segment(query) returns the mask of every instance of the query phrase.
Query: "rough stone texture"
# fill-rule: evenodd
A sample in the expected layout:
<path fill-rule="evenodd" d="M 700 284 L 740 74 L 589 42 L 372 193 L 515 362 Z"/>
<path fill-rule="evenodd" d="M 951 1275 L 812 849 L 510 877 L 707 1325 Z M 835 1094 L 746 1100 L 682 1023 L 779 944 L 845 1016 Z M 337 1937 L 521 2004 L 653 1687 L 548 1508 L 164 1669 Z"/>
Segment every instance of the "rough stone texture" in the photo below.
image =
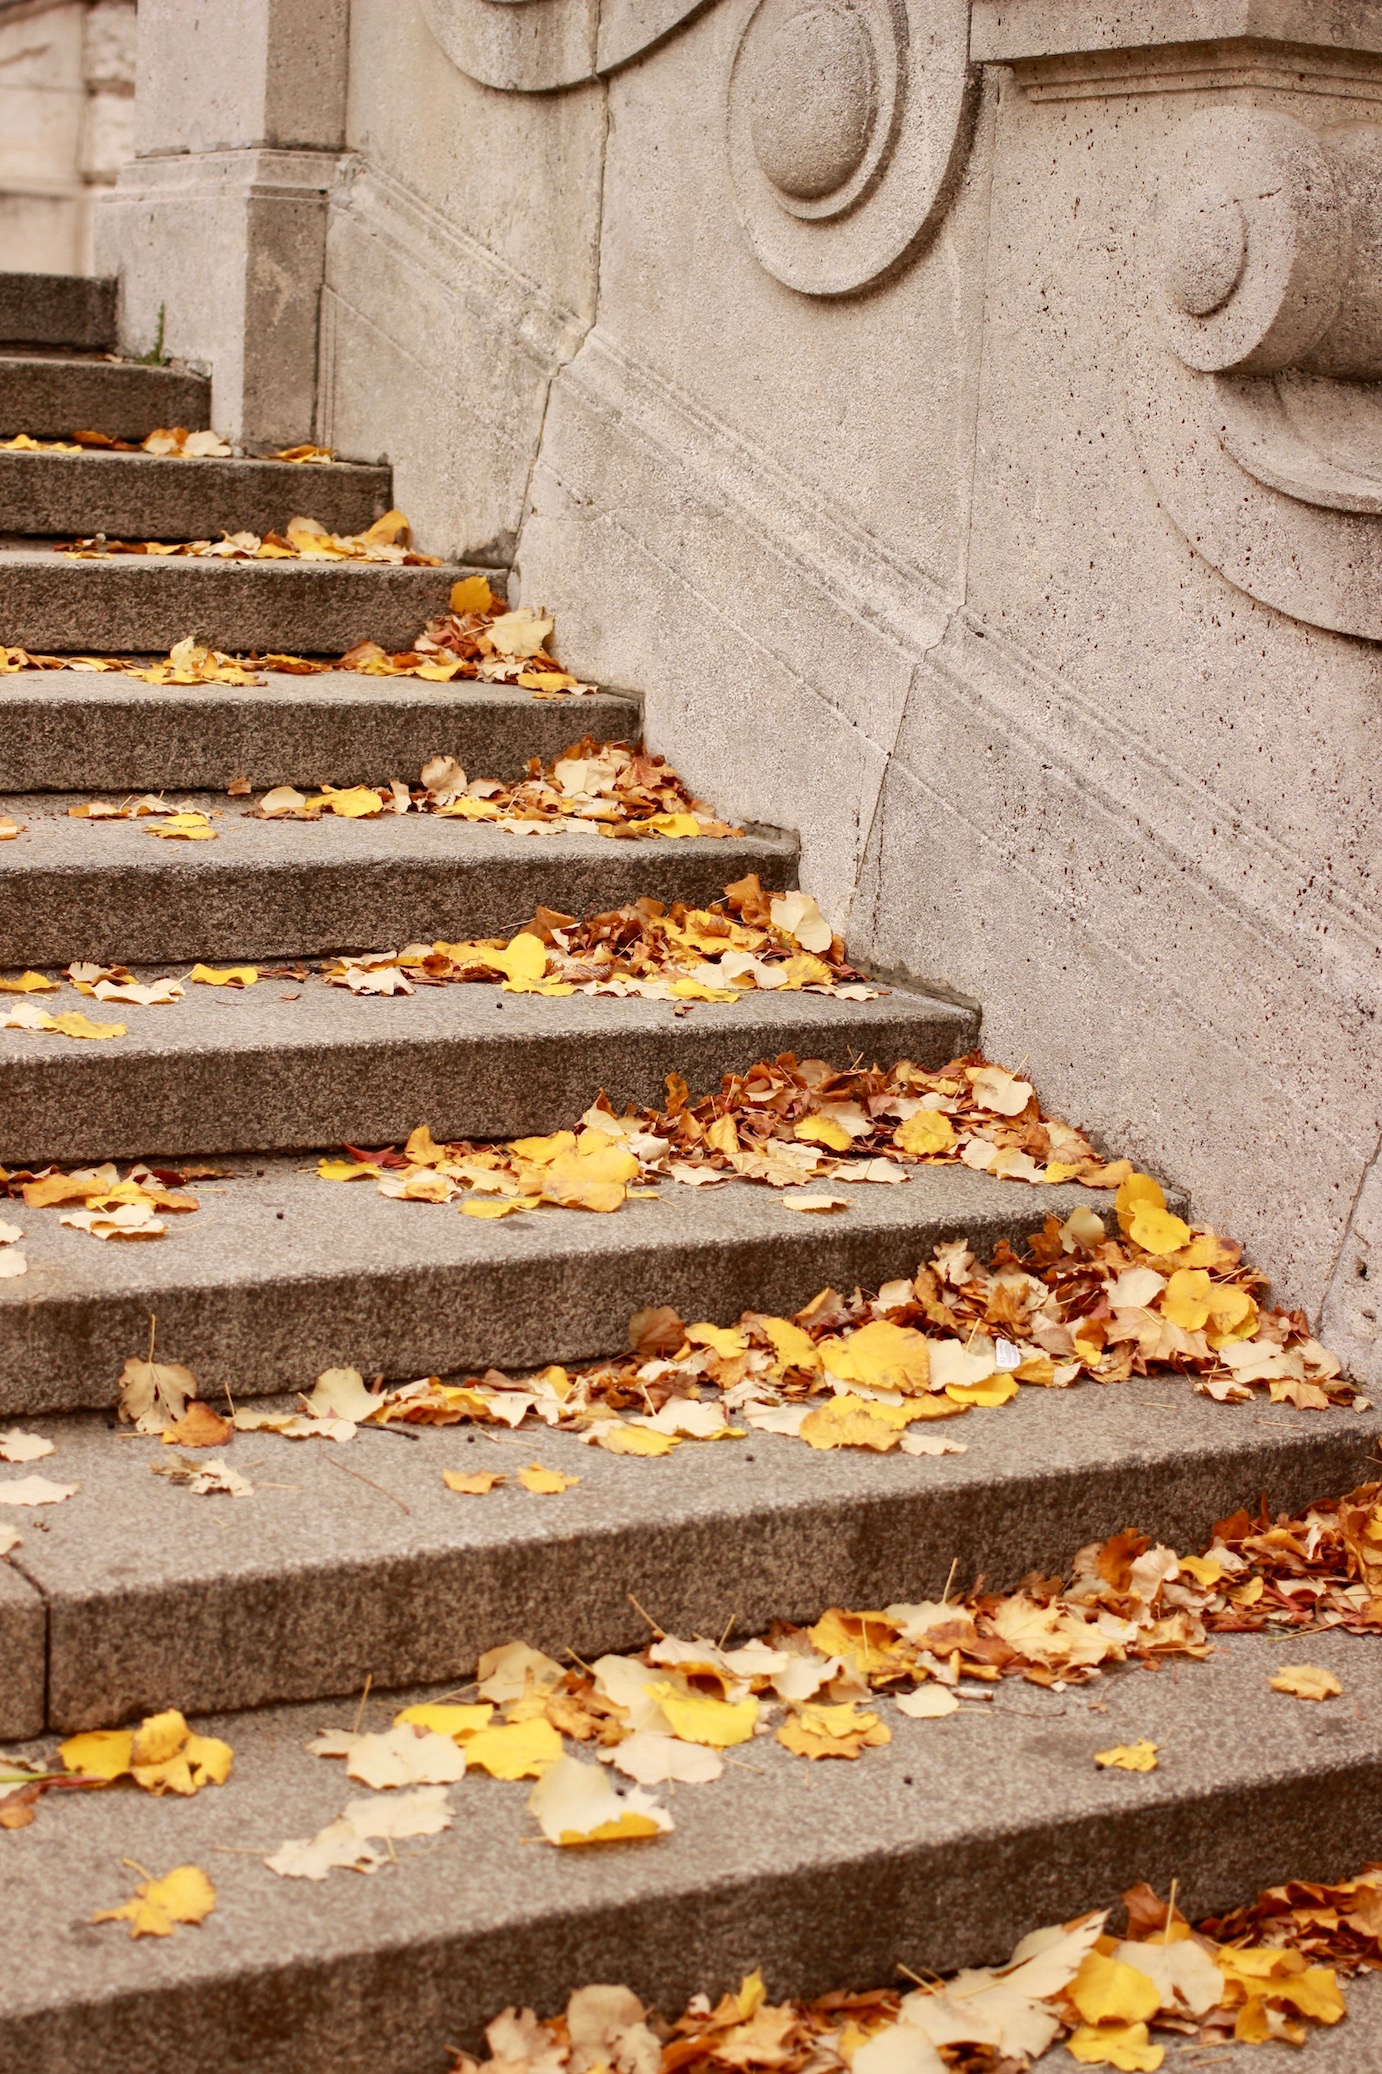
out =
<path fill-rule="evenodd" d="M 175 368 L 24 352 L 0 353 L 0 435 L 26 433 L 34 437 L 59 437 L 77 430 L 93 429 L 114 437 L 140 441 L 156 428 L 181 425 L 189 429 L 204 429 L 209 423 L 210 386 L 202 377 Z"/>
<path fill-rule="evenodd" d="M 455 754 L 471 777 L 518 777 L 534 754 L 549 762 L 588 732 L 600 740 L 638 740 L 642 708 L 631 695 L 610 693 L 538 700 L 521 686 L 369 677 L 334 671 L 306 677 L 265 672 L 262 686 L 153 686 L 120 673 L 23 672 L 0 677 L 0 792 L 133 792 L 161 788 L 222 790 L 236 775 L 248 776 L 259 791 L 284 782 L 306 787 L 383 781 L 396 773 L 412 783 L 432 754 Z"/>
<path fill-rule="evenodd" d="M 993 1002 L 995 1049 L 1028 1055 L 1050 1097 L 1192 1185 L 1203 1214 L 1233 1224 L 1291 1297 L 1318 1313 L 1382 1119 L 1376 1048 L 1379 914 L 1368 843 L 1379 763 L 1375 648 L 1248 596 L 1253 577 L 1219 539 L 1242 521 L 1261 567 L 1315 557 L 1344 606 L 1377 601 L 1376 514 L 1273 489 L 1219 446 L 1210 379 L 1173 362 L 1147 303 L 1160 278 L 1142 229 L 1183 200 L 1206 120 L 1228 109 L 1285 114 L 1311 128 L 1374 115 L 1379 74 L 1371 9 L 1201 0 L 1151 9 L 1010 1 L 976 15 L 976 49 L 1006 59 L 978 70 L 978 105 L 943 217 L 906 267 L 854 297 L 793 294 L 757 261 L 735 211 L 725 95 L 749 8 L 705 7 L 628 66 L 566 92 L 497 94 L 443 59 L 421 5 L 356 0 L 345 137 L 353 169 L 330 203 L 319 410 L 345 451 L 391 454 L 400 501 L 439 543 L 489 554 L 520 532 L 523 595 L 556 606 L 573 660 L 594 675 L 648 687 L 650 727 L 701 788 L 739 815 L 804 826 L 804 880 L 864 950 Z M 1366 404 L 1285 372 L 1280 399 L 1321 468 L 1368 473 Z M 457 0 L 431 17 L 456 52 L 492 9 Z M 915 33 L 952 38 L 948 13 L 917 10 Z"/>
<path fill-rule="evenodd" d="M 146 654 L 165 651 L 188 634 L 225 651 L 339 655 L 368 638 L 393 651 L 409 646 L 427 620 L 446 611 L 451 586 L 467 570 L 445 564 L 435 567 L 316 561 L 225 562 L 218 559 L 121 557 L 74 561 L 47 550 L 0 550 L 0 621 L 9 644 L 44 653 Z"/>
<path fill-rule="evenodd" d="M 357 1692 L 368 1674 L 381 1689 L 470 1676 L 483 1650 L 515 1634 L 558 1656 L 639 1647 L 647 1631 L 629 1592 L 673 1633 L 762 1632 L 775 1618 L 810 1622 L 826 1605 L 865 1606 L 940 1597 L 953 1564 L 962 1591 L 980 1574 L 997 1590 L 1129 1525 L 1186 1550 L 1207 1544 L 1215 1520 L 1262 1495 L 1278 1510 L 1366 1481 L 1382 1416 L 1217 1406 L 1166 1375 L 1116 1388 L 1026 1392 L 1002 1411 L 970 1413 L 945 1428 L 968 1452 L 938 1459 L 811 1452 L 802 1442 L 751 1432 L 741 1440 L 686 1446 L 659 1462 L 616 1459 L 567 1433 L 440 1430 L 361 1434 L 345 1445 L 245 1433 L 227 1457 L 257 1486 L 252 1499 L 203 1499 L 150 1474 L 169 1454 L 159 1440 L 113 1436 L 102 1418 L 44 1424 L 59 1449 L 47 1469 L 81 1488 L 28 1537 L 20 1560 L 47 1607 L 48 1726 L 65 1731 L 110 1725 L 168 1705 L 195 1712 Z M 550 1504 L 512 1485 L 471 1501 L 444 1487 L 443 1467 L 518 1469 L 535 1460 L 580 1479 Z M 43 1635 L 35 1631 L 21 1684 L 43 1686 Z M 1293 1638 L 1294 1661 L 1314 1648 Z"/>
<path fill-rule="evenodd" d="M 312 979 L 298 987 L 268 980 L 243 993 L 197 985 L 173 1005 L 122 1011 L 126 1037 L 82 1043 L 41 1031 L 0 1031 L 0 1159 L 21 1162 L 399 1142 L 422 1120 L 446 1138 L 519 1136 L 568 1127 L 603 1088 L 614 1102 L 661 1103 L 670 1071 L 712 1090 L 723 1074 L 785 1051 L 846 1065 L 911 1059 L 933 1067 L 968 1050 L 979 1035 L 977 1013 L 928 996 L 897 991 L 864 1003 L 750 991 L 734 1003 L 698 1005 L 684 1018 L 672 1003 L 586 996 L 514 996 L 488 984 L 426 988 L 413 997 L 361 997 Z M 89 1000 L 60 994 L 43 997 L 56 1005 Z"/>
<path fill-rule="evenodd" d="M 269 460 L 163 458 L 91 452 L 69 455 L 0 452 L 0 533 L 34 536 L 88 537 L 101 531 L 110 539 L 184 541 L 244 530 L 261 535 L 284 527 L 296 515 L 310 516 L 338 534 L 360 533 L 389 507 L 389 471 L 350 465 L 285 464 Z"/>
<path fill-rule="evenodd" d="M 346 1365 L 393 1378 L 596 1358 L 624 1349 L 628 1317 L 645 1303 L 670 1303 L 686 1318 L 731 1323 L 749 1306 L 788 1316 L 824 1287 L 874 1286 L 915 1269 L 937 1244 L 964 1235 L 987 1254 L 1001 1239 L 1019 1242 L 1045 1218 L 1090 1203 L 1108 1216 L 1107 1199 L 1067 1187 L 1036 1192 L 962 1169 L 919 1168 L 902 1187 L 831 1183 L 850 1198 L 850 1208 L 829 1217 L 790 1212 L 773 1191 L 739 1183 L 707 1189 L 667 1185 L 659 1199 L 636 1199 L 609 1216 L 549 1208 L 492 1222 L 463 1216 L 456 1208 L 385 1199 L 370 1182 L 322 1182 L 312 1162 L 265 1159 L 256 1166 L 232 1161 L 228 1179 L 195 1183 L 200 1210 L 173 1218 L 166 1240 L 106 1245 L 60 1223 L 61 1211 L 20 1209 L 29 1273 L 0 1283 L 0 1417 L 115 1407 L 123 1359 L 146 1342 L 151 1312 L 168 1357 L 190 1364 L 211 1399 L 309 1387 L 324 1367 Z"/>
<path fill-rule="evenodd" d="M 46 1611 L 42 1595 L 17 1567 L 23 1550 L 18 1550 L 8 1559 L 0 1557 L 0 1736 L 8 1738 L 32 1737 L 41 1733 L 46 1721 Z M 0 1524 L 9 1529 L 18 1525 L 18 1516 L 7 1507 Z"/>
<path fill-rule="evenodd" d="M 0 278 L 0 343 L 47 346 L 56 345 L 91 351 L 110 351 L 116 346 L 116 281 L 61 274 L 1 273 Z"/>
<path fill-rule="evenodd" d="M 542 903 L 580 917 L 645 895 L 705 902 L 749 870 L 774 887 L 794 882 L 796 837 L 766 830 L 736 838 L 615 840 L 593 831 L 525 836 L 479 823 L 413 814 L 352 820 L 327 815 L 315 822 L 258 819 L 224 796 L 191 795 L 198 806 L 219 816 L 215 840 L 196 843 L 153 837 L 146 821 L 93 821 L 68 817 L 66 794 L 11 798 L 7 806 L 25 832 L 0 850 L 0 886 L 14 891 L 0 906 L 0 968 L 65 964 L 73 957 L 115 959 L 131 964 L 159 959 L 294 956 L 341 949 L 382 949 L 416 941 L 472 939 L 519 928 Z M 376 784 L 392 773 L 373 771 Z"/>
<path fill-rule="evenodd" d="M 0 1929 L 10 1946 L 42 1949 L 44 1965 L 8 1968 L 0 1989 L 0 2049 L 28 2074 L 133 2074 L 151 2062 L 231 2074 L 252 2050 L 257 2074 L 432 2074 L 447 2043 L 477 2045 L 482 2024 L 508 2003 L 556 2012 L 576 1982 L 620 1980 L 671 2014 L 698 1990 L 716 1996 L 760 1964 L 774 1995 L 891 1980 L 898 1962 L 926 1972 L 1006 1958 L 1019 1934 L 1115 1899 L 1137 1878 L 1169 1888 L 1191 1916 L 1230 1906 L 1284 1876 L 1341 1877 L 1382 1848 L 1382 1666 L 1371 1647 L 1336 1634 L 1311 1638 L 1311 1655 L 1339 1672 L 1357 1705 L 1310 1707 L 1267 1689 L 1282 1644 L 1237 1637 L 1209 1661 L 1153 1677 L 1135 1672 L 1059 1696 L 1019 1686 L 941 1722 L 908 1722 L 885 1702 L 894 1742 L 852 1764 L 808 1766 L 768 1739 L 712 1786 L 677 1790 L 674 1834 L 651 1842 L 567 1853 L 516 1841 L 534 1833 L 524 1786 L 470 1778 L 450 1789 L 457 1825 L 437 1838 L 397 1846 L 399 1865 L 368 1879 L 336 1872 L 328 1890 L 275 1879 L 256 1858 L 331 1821 L 359 1790 L 303 1747 L 320 1727 L 351 1725 L 354 1700 L 210 1720 L 237 1752 L 233 1782 L 177 1805 L 126 1789 L 67 1797 L 8 1840 Z M 117 1905 L 131 1891 L 122 1856 L 158 1871 L 189 1861 L 211 1869 L 219 1905 L 198 1932 L 134 1943 L 119 1928 L 88 1928 L 92 1907 Z M 1097 1748 L 1144 1734 L 1164 1745 L 1156 1773 L 1104 1774 L 1091 1762 Z M 385 1727 L 396 1700 L 368 1706 L 368 1725 Z"/>

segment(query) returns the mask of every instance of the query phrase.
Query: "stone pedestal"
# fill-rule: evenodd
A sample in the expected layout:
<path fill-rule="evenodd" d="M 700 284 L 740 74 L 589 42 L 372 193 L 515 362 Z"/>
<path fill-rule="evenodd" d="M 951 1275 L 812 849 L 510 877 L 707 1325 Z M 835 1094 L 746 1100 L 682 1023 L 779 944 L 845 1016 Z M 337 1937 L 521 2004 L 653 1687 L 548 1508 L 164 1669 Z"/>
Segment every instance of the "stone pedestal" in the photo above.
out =
<path fill-rule="evenodd" d="M 215 6 L 188 6 L 185 0 L 143 0 L 139 20 L 136 155 L 97 214 L 96 262 L 122 276 L 122 343 L 127 351 L 148 352 L 161 338 L 164 352 L 213 374 L 213 415 L 217 429 L 251 445 L 272 447 L 309 436 L 313 422 L 328 198 L 339 168 L 344 136 L 348 9 L 345 0 L 218 0 Z"/>

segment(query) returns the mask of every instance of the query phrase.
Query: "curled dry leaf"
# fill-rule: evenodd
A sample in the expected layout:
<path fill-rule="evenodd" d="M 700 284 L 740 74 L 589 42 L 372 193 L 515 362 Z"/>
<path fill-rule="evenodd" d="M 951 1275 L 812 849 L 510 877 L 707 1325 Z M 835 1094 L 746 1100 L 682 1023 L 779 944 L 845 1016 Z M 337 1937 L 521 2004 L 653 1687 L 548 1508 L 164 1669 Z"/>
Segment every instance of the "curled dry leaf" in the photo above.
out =
<path fill-rule="evenodd" d="M 200 1462 L 179 1455 L 170 1462 L 156 1462 L 150 1465 L 151 1471 L 173 1483 L 187 1487 L 195 1495 L 223 1494 L 238 1498 L 254 1495 L 254 1486 L 243 1475 L 220 1459 L 214 1458 Z M 170 1429 L 163 1434 L 165 1442 L 172 1437 Z"/>
<path fill-rule="evenodd" d="M 59 1755 L 67 1771 L 111 1783 L 129 1774 L 142 1789 L 157 1795 L 171 1793 L 188 1798 L 209 1784 L 220 1785 L 230 1776 L 234 1753 L 225 1741 L 195 1733 L 178 1710 L 171 1709 L 144 1719 L 136 1729 L 85 1732 L 69 1738 L 59 1745 Z"/>
<path fill-rule="evenodd" d="M 121 1422 L 134 1424 L 138 1433 L 159 1434 L 183 1419 L 190 1400 L 195 1399 L 198 1387 L 195 1375 L 183 1364 L 155 1362 L 151 1359 L 130 1358 L 125 1361 L 119 1384 L 118 1413 Z"/>
<path fill-rule="evenodd" d="M 281 1877 L 324 1880 L 334 1868 L 370 1873 L 386 1862 L 386 1854 L 374 1848 L 373 1839 L 400 1839 L 438 1834 L 451 1826 L 452 1812 L 445 1786 L 426 1785 L 382 1799 L 361 1799 L 350 1802 L 341 1816 L 309 1840 L 286 1843 L 264 1863 Z"/>

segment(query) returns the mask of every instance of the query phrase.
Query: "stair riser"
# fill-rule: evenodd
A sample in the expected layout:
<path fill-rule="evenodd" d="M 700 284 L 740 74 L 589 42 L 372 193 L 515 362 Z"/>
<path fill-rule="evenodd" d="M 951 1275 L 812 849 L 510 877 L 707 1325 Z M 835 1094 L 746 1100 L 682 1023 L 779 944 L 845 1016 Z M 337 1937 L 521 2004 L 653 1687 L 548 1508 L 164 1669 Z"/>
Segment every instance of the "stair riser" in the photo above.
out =
<path fill-rule="evenodd" d="M 209 428 L 211 385 L 206 379 L 159 367 L 70 359 L 0 355 L 0 437 L 26 433 L 33 437 L 60 438 L 78 430 L 95 430 L 117 438 L 140 441 L 158 427 Z"/>
<path fill-rule="evenodd" d="M 117 282 L 74 275 L 0 274 L 0 343 L 42 346 L 63 346 L 91 351 L 112 351 L 116 344 Z"/>
<path fill-rule="evenodd" d="M 7 889 L 0 915 L 0 967 L 53 967 L 75 958 L 117 960 L 133 965 L 200 959 L 306 956 L 342 949 L 387 948 L 421 940 L 472 940 L 520 928 L 542 903 L 579 917 L 647 896 L 701 903 L 723 897 L 727 875 L 756 870 L 764 884 L 780 887 L 795 875 L 782 844 L 703 845 L 690 857 L 685 843 L 591 841 L 579 859 L 545 857 L 543 839 L 512 837 L 512 860 L 479 866 L 464 857 L 294 863 L 288 853 L 279 862 L 221 867 L 208 857 L 212 844 L 180 844 L 143 835 L 150 862 L 78 869 L 0 871 L 0 886 Z M 167 860 L 186 851 L 181 868 Z"/>
<path fill-rule="evenodd" d="M 896 1817 L 886 1801 L 857 1807 L 859 1828 L 794 1849 L 782 1812 L 766 1794 L 761 1812 L 780 1851 L 739 1851 L 729 1866 L 696 1853 L 702 1883 L 694 1893 L 648 1892 L 631 1856 L 687 1847 L 686 1834 L 665 1843 L 607 1847 L 617 1860 L 551 1874 L 560 1895 L 531 1922 L 477 1918 L 463 1931 L 392 1926 L 392 1907 L 374 1895 L 374 1938 L 354 1949 L 235 1972 L 225 1923 L 224 1971 L 201 1967 L 184 1983 L 172 1966 L 140 1969 L 141 1988 L 85 2000 L 73 1953 L 71 1999 L 63 2007 L 0 2027 L 0 2053 L 26 2074 L 144 2074 L 151 2063 L 209 2074 L 242 2074 L 249 2040 L 258 2074 L 437 2074 L 448 2044 L 483 2054 L 482 2028 L 505 2005 L 557 2014 L 576 1984 L 619 1981 L 672 2015 L 697 1991 L 715 1999 L 760 1967 L 774 1998 L 892 1982 L 900 1959 L 914 1975 L 1001 1960 L 1032 1927 L 1116 1902 L 1121 1889 L 1143 1878 L 1165 1895 L 1172 1879 L 1191 1917 L 1232 1906 L 1260 1887 L 1291 1877 L 1343 1877 L 1381 1846 L 1382 1759 L 1373 1753 L 1289 1771 L 1256 1789 L 1130 1803 L 1117 1814 L 1032 1815 L 1010 1831 L 940 1844 L 916 1837 L 916 1816 Z M 238 1878 L 230 1858 L 211 1861 L 242 1910 L 267 1905 L 287 1927 L 335 1899 L 328 1889 L 286 1897 L 257 1866 Z M 388 1903 L 420 1873 L 413 1861 L 392 1877 Z M 458 1886 L 468 1878 L 461 1845 L 443 1863 Z M 703 1804 L 682 1792 L 678 1818 L 694 1822 Z M 508 1797 L 516 1834 L 527 1828 L 517 1790 Z M 859 1833 L 867 1824 L 890 1839 L 868 1844 Z M 780 1790 L 804 1795 L 796 1778 Z M 917 1737 L 915 1764 L 927 1764 Z"/>
<path fill-rule="evenodd" d="M 338 656 L 367 638 L 393 651 L 409 646 L 428 620 L 445 612 L 459 569 L 314 562 L 227 563 L 213 560 L 126 558 L 84 562 L 49 554 L 0 558 L 0 630 L 6 643 L 39 653 L 147 655 L 164 653 L 188 634 L 222 651 Z"/>
<path fill-rule="evenodd" d="M 178 459 L 99 454 L 64 455 L 0 451 L 0 533 L 39 537 L 90 537 L 100 531 L 111 539 L 180 542 L 244 530 L 260 535 L 283 528 L 298 514 L 314 518 L 331 530 L 345 535 L 362 531 L 390 507 L 389 469 L 215 459 Z"/>
<path fill-rule="evenodd" d="M 149 687 L 129 679 L 58 672 L 0 679 L 0 794 L 43 791 L 221 790 L 237 775 L 249 776 L 258 791 L 284 782 L 307 788 L 383 781 L 395 774 L 415 784 L 424 762 L 439 752 L 455 755 L 472 777 L 516 778 L 535 754 L 550 762 L 587 731 L 600 739 L 637 740 L 643 723 L 637 702 L 604 695 L 541 702 L 522 690 L 501 702 L 411 680 L 386 683 L 335 674 L 327 678 L 272 677 L 265 689 Z"/>
<path fill-rule="evenodd" d="M 1105 1538 L 1130 1524 L 1176 1547 L 1200 1546 L 1247 1494 L 1293 1511 L 1323 1490 L 1348 1489 L 1367 1473 L 1367 1444 L 1354 1421 L 1343 1432 L 1272 1442 L 1248 1432 L 1199 1461 L 1166 1450 L 1114 1465 L 1071 1459 L 1060 1472 L 943 1487 L 930 1464 L 890 1463 L 900 1487 L 887 1494 L 869 1464 L 854 1492 L 783 1503 L 784 1465 L 806 1499 L 821 1481 L 816 1459 L 797 1443 L 760 1436 L 724 1446 L 718 1488 L 668 1500 L 665 1516 L 619 1524 L 620 1498 L 605 1500 L 613 1517 L 538 1535 L 531 1497 L 515 1496 L 508 1539 L 466 1547 L 464 1501 L 440 1489 L 440 1464 L 515 1470 L 534 1457 L 556 1461 L 552 1438 L 525 1433 L 516 1447 L 468 1446 L 458 1431 L 434 1446 L 381 1435 L 350 1444 L 331 1459 L 373 1480 L 346 1501 L 372 1551 L 348 1554 L 340 1491 L 350 1480 L 299 1456 L 326 1441 L 268 1448 L 252 1434 L 237 1442 L 234 1459 L 258 1455 L 261 1477 L 294 1480 L 303 1494 L 292 1501 L 321 1520 L 321 1552 L 313 1559 L 139 1587 L 127 1581 L 118 1548 L 81 1589 L 52 1594 L 47 1614 L 47 1726 L 65 1732 L 110 1725 L 171 1705 L 195 1714 L 358 1692 L 368 1676 L 378 1690 L 464 1680 L 495 1641 L 518 1636 L 560 1658 L 642 1647 L 648 1626 L 628 1600 L 631 1589 L 670 1632 L 719 1635 L 731 1610 L 736 1633 L 762 1633 L 776 1617 L 806 1624 L 828 1605 L 867 1606 L 940 1598 L 952 1569 L 966 1589 L 981 1572 L 992 1589 L 1011 1589 L 1058 1550 Z M 618 1463 L 615 1484 L 667 1476 L 670 1463 Z M 569 1444 L 559 1466 L 589 1476 L 597 1457 Z M 18 1687 L 41 1688 L 44 1653 L 18 1665 Z M 379 1484 L 412 1501 L 407 1525 L 380 1493 Z M 35 1583 L 46 1591 L 43 1547 L 28 1558 Z M 105 1526 L 121 1512 L 102 1507 Z"/>
<path fill-rule="evenodd" d="M 399 1142 L 424 1119 L 439 1139 L 507 1138 L 568 1128 L 602 1088 L 615 1104 L 659 1104 L 668 1074 L 677 1070 L 695 1087 L 714 1088 L 725 1072 L 745 1069 L 762 1055 L 762 1037 L 743 1008 L 727 1006 L 632 1029 L 616 1015 L 574 1033 L 513 1030 L 518 1017 L 505 1018 L 506 996 L 493 987 L 494 1033 L 421 1036 L 381 1038 L 294 1047 L 290 1040 L 260 1047 L 121 1054 L 119 1040 L 85 1044 L 39 1035 L 42 1058 L 10 1062 L 0 1050 L 0 1159 L 10 1164 L 283 1150 L 345 1142 L 370 1146 Z M 870 1061 L 906 1058 L 934 1068 L 977 1042 L 978 1018 L 887 1007 L 856 1035 Z M 850 1065 L 852 1027 L 787 1016 L 771 1028 L 776 1048 Z"/>

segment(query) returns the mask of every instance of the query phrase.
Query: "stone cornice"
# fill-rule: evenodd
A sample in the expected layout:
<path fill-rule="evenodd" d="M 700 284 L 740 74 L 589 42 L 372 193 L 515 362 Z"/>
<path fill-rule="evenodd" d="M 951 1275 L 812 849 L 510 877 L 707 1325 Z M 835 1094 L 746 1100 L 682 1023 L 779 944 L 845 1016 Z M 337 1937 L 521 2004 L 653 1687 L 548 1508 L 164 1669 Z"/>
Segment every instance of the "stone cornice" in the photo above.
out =
<path fill-rule="evenodd" d="M 1111 5 L 1104 0 L 973 0 L 970 55 L 977 62 L 1017 63 L 1073 55 L 1241 42 L 1282 45 L 1317 51 L 1366 53 L 1382 57 L 1382 5 L 1376 0 L 1127 0 Z"/>

